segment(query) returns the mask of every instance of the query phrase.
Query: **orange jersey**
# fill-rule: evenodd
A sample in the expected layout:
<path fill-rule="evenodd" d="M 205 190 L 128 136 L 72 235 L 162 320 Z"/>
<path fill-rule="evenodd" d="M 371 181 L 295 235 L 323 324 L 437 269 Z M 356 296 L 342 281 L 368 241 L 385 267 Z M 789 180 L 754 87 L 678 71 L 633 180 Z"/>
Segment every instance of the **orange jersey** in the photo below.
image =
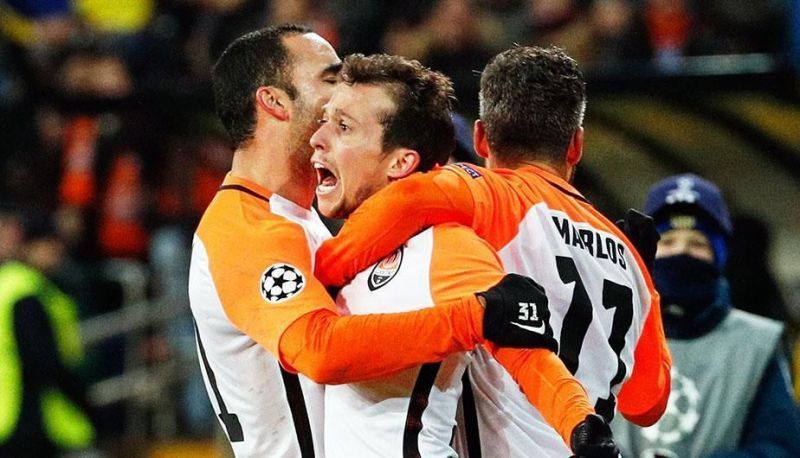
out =
<path fill-rule="evenodd" d="M 439 363 L 432 363 L 364 382 L 327 387 L 325 395 L 325 447 L 328 458 L 359 456 L 401 457 L 406 456 L 455 456 L 451 441 L 463 376 L 468 365 L 473 376 L 484 377 L 486 359 L 492 359 L 482 348 L 474 363 L 472 353 L 455 353 Z M 336 301 L 343 314 L 362 314 L 380 312 L 398 312 L 425 308 L 435 303 L 447 302 L 475 291 L 483 291 L 500 281 L 504 274 L 500 261 L 492 248 L 469 228 L 453 225 L 441 225 L 424 231 L 410 240 L 388 257 L 362 271 L 340 291 Z M 570 455 L 565 443 L 575 425 L 593 411 L 582 387 L 569 373 L 555 354 L 546 349 L 530 350 L 509 349 L 497 354 L 519 379 L 523 389 L 563 434 L 564 439 L 551 429 L 556 444 L 546 449 L 527 442 L 510 428 L 495 436 L 486 436 L 483 444 L 487 453 L 499 442 L 524 447 L 529 455 Z M 489 386 L 474 381 L 477 392 L 492 392 L 478 399 L 479 409 L 498 415 L 512 407 L 523 411 L 517 418 L 522 425 L 534 410 L 509 374 L 502 369 L 502 383 Z M 523 374 L 522 366 L 531 371 Z"/>
<path fill-rule="evenodd" d="M 324 387 L 315 382 L 344 383 L 376 377 L 443 358 L 450 353 L 471 350 L 481 339 L 482 308 L 473 296 L 452 301 L 435 308 L 404 314 L 339 317 L 325 288 L 312 276 L 315 249 L 329 234 L 314 211 L 304 208 L 249 181 L 228 175 L 200 222 L 193 241 L 189 281 L 190 306 L 195 320 L 199 358 L 209 397 L 237 456 L 322 456 L 323 404 Z"/>
<path fill-rule="evenodd" d="M 550 299 L 551 323 L 559 342 L 559 356 L 586 388 L 598 411 L 608 417 L 612 416 L 616 402 L 627 419 L 646 426 L 656 421 L 665 409 L 670 385 L 669 374 L 671 362 L 663 332 L 658 296 L 647 271 L 634 247 L 614 224 L 605 218 L 566 181 L 540 168 L 528 166 L 515 170 L 490 170 L 466 164 L 454 164 L 436 171 L 416 175 L 394 183 L 364 202 L 343 227 L 338 237 L 323 244 L 317 253 L 317 275 L 325 284 L 338 285 L 366 266 L 393 250 L 407 238 L 432 224 L 453 221 L 470 226 L 499 253 L 506 270 L 530 276 L 544 287 Z"/>

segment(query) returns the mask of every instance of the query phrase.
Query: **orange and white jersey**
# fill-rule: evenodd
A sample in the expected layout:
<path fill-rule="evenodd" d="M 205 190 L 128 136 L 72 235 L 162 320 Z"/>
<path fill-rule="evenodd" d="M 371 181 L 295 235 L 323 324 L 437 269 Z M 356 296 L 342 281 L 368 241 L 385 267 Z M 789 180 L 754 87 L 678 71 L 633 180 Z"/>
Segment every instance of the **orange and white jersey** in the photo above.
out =
<path fill-rule="evenodd" d="M 250 182 L 228 175 L 203 217 L 194 236 L 189 281 L 190 306 L 195 320 L 198 352 L 205 384 L 214 410 L 231 443 L 235 455 L 241 457 L 292 457 L 323 456 L 322 440 L 324 387 L 283 369 L 276 358 L 280 336 L 291 323 L 310 311 L 327 307 L 334 309 L 334 303 L 313 275 L 312 259 L 317 246 L 330 235 L 315 212 L 301 207 Z"/>
<path fill-rule="evenodd" d="M 585 387 L 596 410 L 608 419 L 613 416 L 617 402 L 626 418 L 640 424 L 653 424 L 663 412 L 669 392 L 669 371 L 671 362 L 663 332 L 658 298 L 649 275 L 634 247 L 614 224 L 607 220 L 566 181 L 540 168 L 529 165 L 516 170 L 489 170 L 467 164 L 454 164 L 430 173 L 416 175 L 394 183 L 365 201 L 344 226 L 338 237 L 323 244 L 317 254 L 317 275 L 326 284 L 336 284 L 352 276 L 357 269 L 394 248 L 406 237 L 429 225 L 452 220 L 470 226 L 498 252 L 507 271 L 530 276 L 544 287 L 549 300 L 550 324 L 559 343 L 559 356 L 566 366 Z M 538 422 L 525 430 L 536 435 L 545 430 L 532 413 L 519 423 Z M 498 382 L 487 377 L 486 383 Z M 536 442 L 548 440 L 541 436 Z"/>
<path fill-rule="evenodd" d="M 460 407 L 461 411 L 455 438 L 455 447 L 461 458 L 473 458 L 477 456 L 517 458 L 538 457 L 570 457 L 574 455 L 564 441 L 546 421 L 538 410 L 531 405 L 510 375 L 484 348 L 480 347 L 471 353 L 472 361 L 467 370 L 463 395 Z"/>
<path fill-rule="evenodd" d="M 461 352 L 451 355 L 439 363 L 430 363 L 388 376 L 365 382 L 328 386 L 325 393 L 325 445 L 327 458 L 371 457 L 455 457 L 451 442 L 463 374 L 471 359 L 470 353 Z M 337 296 L 337 305 L 343 314 L 359 314 L 397 312 L 426 308 L 437 302 L 445 301 L 478 291 L 486 290 L 502 278 L 503 272 L 495 252 L 469 228 L 452 225 L 443 225 L 427 229 L 411 239 L 389 256 L 359 273 Z"/>

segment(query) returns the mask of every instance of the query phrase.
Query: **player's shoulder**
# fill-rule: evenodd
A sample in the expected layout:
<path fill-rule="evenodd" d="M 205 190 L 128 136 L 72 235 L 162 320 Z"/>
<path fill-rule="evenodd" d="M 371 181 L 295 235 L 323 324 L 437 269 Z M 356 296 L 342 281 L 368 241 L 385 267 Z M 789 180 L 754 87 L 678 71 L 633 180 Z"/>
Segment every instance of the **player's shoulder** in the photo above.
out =
<path fill-rule="evenodd" d="M 503 190 L 511 192 L 513 187 L 513 180 L 509 175 L 513 175 L 514 171 L 501 169 L 490 169 L 470 163 L 459 162 L 449 164 L 437 170 L 439 174 L 433 175 L 433 181 L 441 188 L 449 188 L 461 190 L 480 196 L 485 196 L 497 193 L 505 194 Z"/>
<path fill-rule="evenodd" d="M 214 198 L 201 219 L 196 232 L 197 236 L 207 246 L 212 246 L 225 253 L 235 254 L 240 250 L 249 250 L 253 249 L 266 250 L 273 246 L 286 250 L 298 244 L 298 248 L 306 245 L 305 231 L 301 225 L 273 212 L 268 199 L 237 192 L 220 192 Z"/>
<path fill-rule="evenodd" d="M 482 240 L 471 227 L 466 226 L 456 223 L 449 222 L 435 225 L 431 229 L 433 233 L 434 240 L 443 243 L 447 243 L 449 244 L 462 242 L 472 244 L 473 242 L 482 241 Z"/>
<path fill-rule="evenodd" d="M 490 174 L 489 170 L 477 165 L 465 162 L 454 162 L 441 167 L 440 171 L 445 172 L 445 171 L 454 173 L 458 175 L 467 177 L 471 179 L 480 179 Z"/>
<path fill-rule="evenodd" d="M 458 258 L 460 255 L 480 253 L 483 257 L 488 254 L 495 256 L 495 251 L 490 244 L 478 235 L 473 228 L 455 223 L 445 223 L 436 225 L 432 229 L 434 246 L 434 250 L 440 253 L 449 253 L 449 257 Z"/>

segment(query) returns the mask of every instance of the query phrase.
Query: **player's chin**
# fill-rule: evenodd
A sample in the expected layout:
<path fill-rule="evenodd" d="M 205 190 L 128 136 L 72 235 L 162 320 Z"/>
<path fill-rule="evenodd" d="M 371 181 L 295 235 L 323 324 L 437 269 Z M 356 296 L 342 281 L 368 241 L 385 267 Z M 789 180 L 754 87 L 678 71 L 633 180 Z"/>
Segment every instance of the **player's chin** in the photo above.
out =
<path fill-rule="evenodd" d="M 342 206 L 339 198 L 335 197 L 332 192 L 320 194 L 318 190 L 317 195 L 317 208 L 322 215 L 329 218 L 339 218 L 339 214 Z"/>

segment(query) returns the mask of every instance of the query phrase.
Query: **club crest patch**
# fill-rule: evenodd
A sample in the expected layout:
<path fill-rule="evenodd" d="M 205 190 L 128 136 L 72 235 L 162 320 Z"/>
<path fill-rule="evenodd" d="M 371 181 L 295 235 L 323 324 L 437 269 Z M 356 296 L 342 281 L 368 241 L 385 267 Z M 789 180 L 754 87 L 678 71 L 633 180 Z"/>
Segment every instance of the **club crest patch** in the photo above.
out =
<path fill-rule="evenodd" d="M 368 286 L 370 291 L 374 291 L 382 287 L 395 277 L 401 266 L 403 258 L 403 246 L 390 255 L 384 258 L 374 266 L 368 278 Z"/>
<path fill-rule="evenodd" d="M 274 303 L 278 303 L 287 300 L 302 291 L 305 285 L 305 278 L 299 269 L 289 264 L 279 263 L 269 266 L 262 275 L 260 283 L 260 292 L 262 296 L 267 302 Z"/>

